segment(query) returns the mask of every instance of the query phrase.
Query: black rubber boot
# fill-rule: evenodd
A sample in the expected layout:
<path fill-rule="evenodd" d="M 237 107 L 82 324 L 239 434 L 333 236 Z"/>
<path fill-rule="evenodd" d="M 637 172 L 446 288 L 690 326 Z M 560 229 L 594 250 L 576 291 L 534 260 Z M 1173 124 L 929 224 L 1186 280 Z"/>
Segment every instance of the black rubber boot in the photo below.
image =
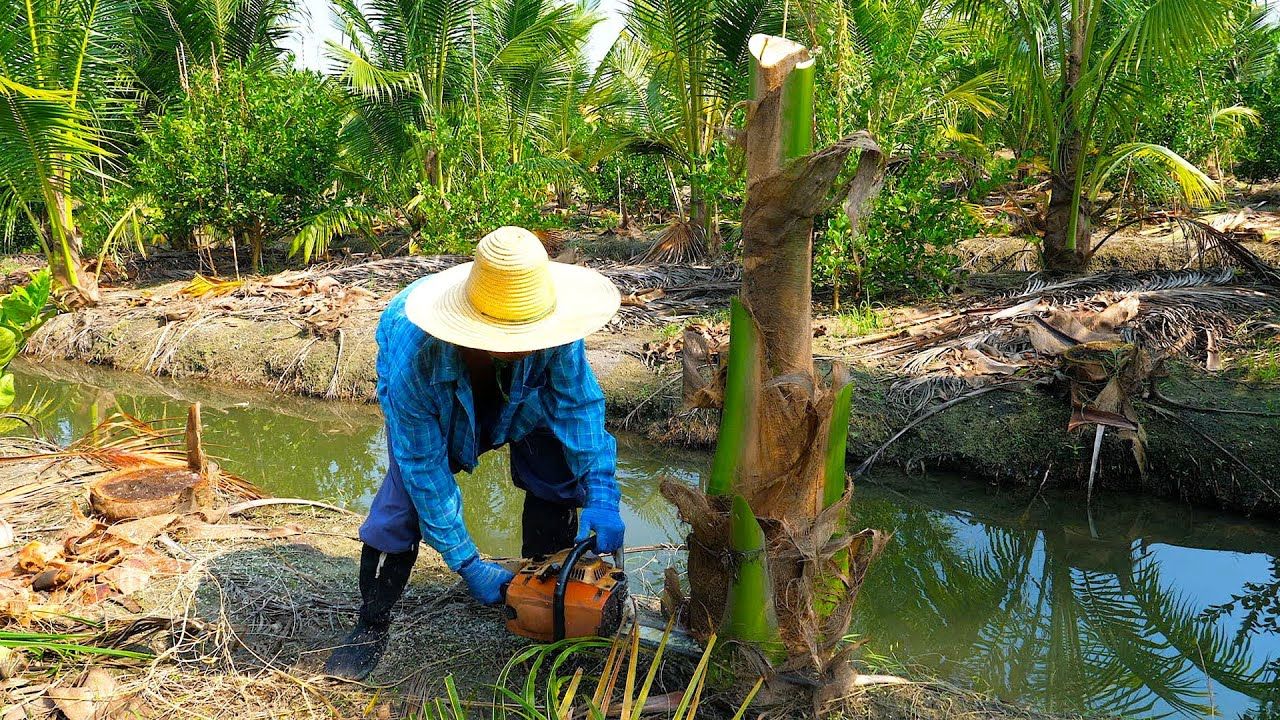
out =
<path fill-rule="evenodd" d="M 390 629 L 392 608 L 402 595 L 417 557 L 417 548 L 407 552 L 394 554 L 384 553 L 366 544 L 361 551 L 359 582 L 362 602 L 356 626 L 343 641 L 343 645 L 334 650 L 325 666 L 326 674 L 353 680 L 364 680 L 377 665 L 386 646 Z"/>
<path fill-rule="evenodd" d="M 532 558 L 548 555 L 573 546 L 578 528 L 577 507 L 541 499 L 526 491 L 522 515 L 522 557 Z"/>

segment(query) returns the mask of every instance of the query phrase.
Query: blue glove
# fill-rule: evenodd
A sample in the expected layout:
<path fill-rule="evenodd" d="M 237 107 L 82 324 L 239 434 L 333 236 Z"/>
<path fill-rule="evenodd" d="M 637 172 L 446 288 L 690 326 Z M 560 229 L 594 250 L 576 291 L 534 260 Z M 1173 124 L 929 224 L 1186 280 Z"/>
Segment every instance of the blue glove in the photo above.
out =
<path fill-rule="evenodd" d="M 587 506 L 581 513 L 579 521 L 579 530 L 575 542 L 580 542 L 586 539 L 594 532 L 597 536 L 595 551 L 600 554 L 609 554 L 622 547 L 624 540 L 625 526 L 618 510 L 613 508 Z"/>
<path fill-rule="evenodd" d="M 458 572 L 466 584 L 472 597 L 483 605 L 494 605 L 502 601 L 502 587 L 513 579 L 514 573 L 493 562 L 482 560 L 477 556 L 473 556 L 460 567 Z"/>

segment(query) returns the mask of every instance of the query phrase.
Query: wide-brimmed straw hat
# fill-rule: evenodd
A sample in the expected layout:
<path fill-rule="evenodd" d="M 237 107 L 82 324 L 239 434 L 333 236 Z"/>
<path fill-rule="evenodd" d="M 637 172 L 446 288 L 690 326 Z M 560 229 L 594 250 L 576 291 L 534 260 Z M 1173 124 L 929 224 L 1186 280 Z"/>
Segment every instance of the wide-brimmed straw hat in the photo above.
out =
<path fill-rule="evenodd" d="M 524 352 L 554 347 L 578 340 L 603 327 L 614 316 L 620 304 L 619 290 L 606 278 L 592 269 L 550 261 L 540 240 L 527 229 L 509 226 L 497 229 L 482 239 L 476 248 L 475 260 L 437 273 L 418 285 L 406 299 L 406 313 L 410 321 L 431 335 L 454 345 L 496 352 Z"/>

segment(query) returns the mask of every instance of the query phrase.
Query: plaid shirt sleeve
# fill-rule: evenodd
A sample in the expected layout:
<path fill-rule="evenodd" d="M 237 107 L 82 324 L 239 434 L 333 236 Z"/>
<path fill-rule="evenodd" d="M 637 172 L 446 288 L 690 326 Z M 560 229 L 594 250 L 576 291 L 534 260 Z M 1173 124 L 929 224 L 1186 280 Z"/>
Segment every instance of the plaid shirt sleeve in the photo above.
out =
<path fill-rule="evenodd" d="M 619 507 L 620 495 L 616 478 L 616 441 L 605 429 L 605 397 L 586 358 L 585 343 L 578 341 L 554 350 L 548 366 L 548 380 L 544 389 L 544 404 L 548 425 L 563 446 L 567 465 L 586 490 L 587 505 L 615 510 Z"/>
<path fill-rule="evenodd" d="M 447 445 L 437 408 L 436 392 L 425 373 L 419 369 L 419 355 L 424 334 L 405 320 L 398 323 L 389 323 L 379 329 L 379 399 L 386 421 L 389 451 L 399 467 L 402 481 L 419 517 L 420 530 L 424 540 L 441 554 L 448 566 L 455 571 L 478 552 L 463 520 L 461 492 L 449 468 Z"/>

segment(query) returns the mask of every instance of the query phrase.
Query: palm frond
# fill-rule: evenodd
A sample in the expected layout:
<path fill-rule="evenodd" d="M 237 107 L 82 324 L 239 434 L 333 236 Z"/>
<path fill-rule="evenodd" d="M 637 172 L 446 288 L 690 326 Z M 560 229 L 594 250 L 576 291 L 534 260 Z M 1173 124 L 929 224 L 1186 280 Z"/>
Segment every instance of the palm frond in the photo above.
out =
<path fill-rule="evenodd" d="M 47 200 L 43 195 L 46 187 L 62 192 L 68 190 L 71 177 L 76 173 L 95 175 L 99 172 L 92 159 L 109 157 L 110 153 L 103 147 L 101 134 L 90 124 L 87 111 L 72 106 L 70 91 L 35 88 L 0 75 L 0 179 L 28 200 Z"/>
<path fill-rule="evenodd" d="M 278 61 L 282 54 L 284 41 L 292 30 L 291 22 L 296 19 L 298 6 L 294 0 L 124 0 L 119 3 L 129 8 L 131 34 L 138 40 L 132 45 L 130 61 L 125 65 L 135 84 L 142 89 L 148 101 L 163 106 L 182 96 L 187 74 L 193 69 L 215 63 L 252 62 L 259 65 Z M 118 37 L 130 37 L 125 32 Z"/>
<path fill-rule="evenodd" d="M 300 254 L 304 263 L 310 263 L 313 257 L 322 257 L 327 253 L 330 242 L 335 237 L 358 231 L 368 235 L 373 235 L 372 225 L 382 216 L 381 211 L 371 207 L 360 205 L 343 205 L 326 209 L 308 219 L 294 237 L 290 249 L 290 256 L 296 256 Z"/>
<path fill-rule="evenodd" d="M 339 78 L 352 93 L 376 100 L 387 100 L 401 92 L 421 92 L 418 75 L 410 71 L 390 70 L 377 66 L 368 58 L 351 49 L 329 40 L 326 45 L 329 56 L 340 69 Z"/>
<path fill-rule="evenodd" d="M 1094 171 L 1089 196 L 1095 199 L 1106 181 L 1114 171 L 1128 162 L 1142 162 L 1164 167 L 1178 184 L 1187 202 L 1194 207 L 1205 206 L 1221 198 L 1223 194 L 1221 186 L 1193 164 L 1169 148 L 1153 143 L 1133 142 L 1119 145 L 1109 156 L 1100 160 Z"/>
<path fill-rule="evenodd" d="M 1241 105 L 1234 105 L 1216 109 L 1209 114 L 1209 126 L 1211 131 L 1218 125 L 1225 126 L 1228 132 L 1234 134 L 1240 134 L 1246 131 L 1248 127 L 1261 125 L 1262 121 L 1261 115 L 1254 109 Z"/>

